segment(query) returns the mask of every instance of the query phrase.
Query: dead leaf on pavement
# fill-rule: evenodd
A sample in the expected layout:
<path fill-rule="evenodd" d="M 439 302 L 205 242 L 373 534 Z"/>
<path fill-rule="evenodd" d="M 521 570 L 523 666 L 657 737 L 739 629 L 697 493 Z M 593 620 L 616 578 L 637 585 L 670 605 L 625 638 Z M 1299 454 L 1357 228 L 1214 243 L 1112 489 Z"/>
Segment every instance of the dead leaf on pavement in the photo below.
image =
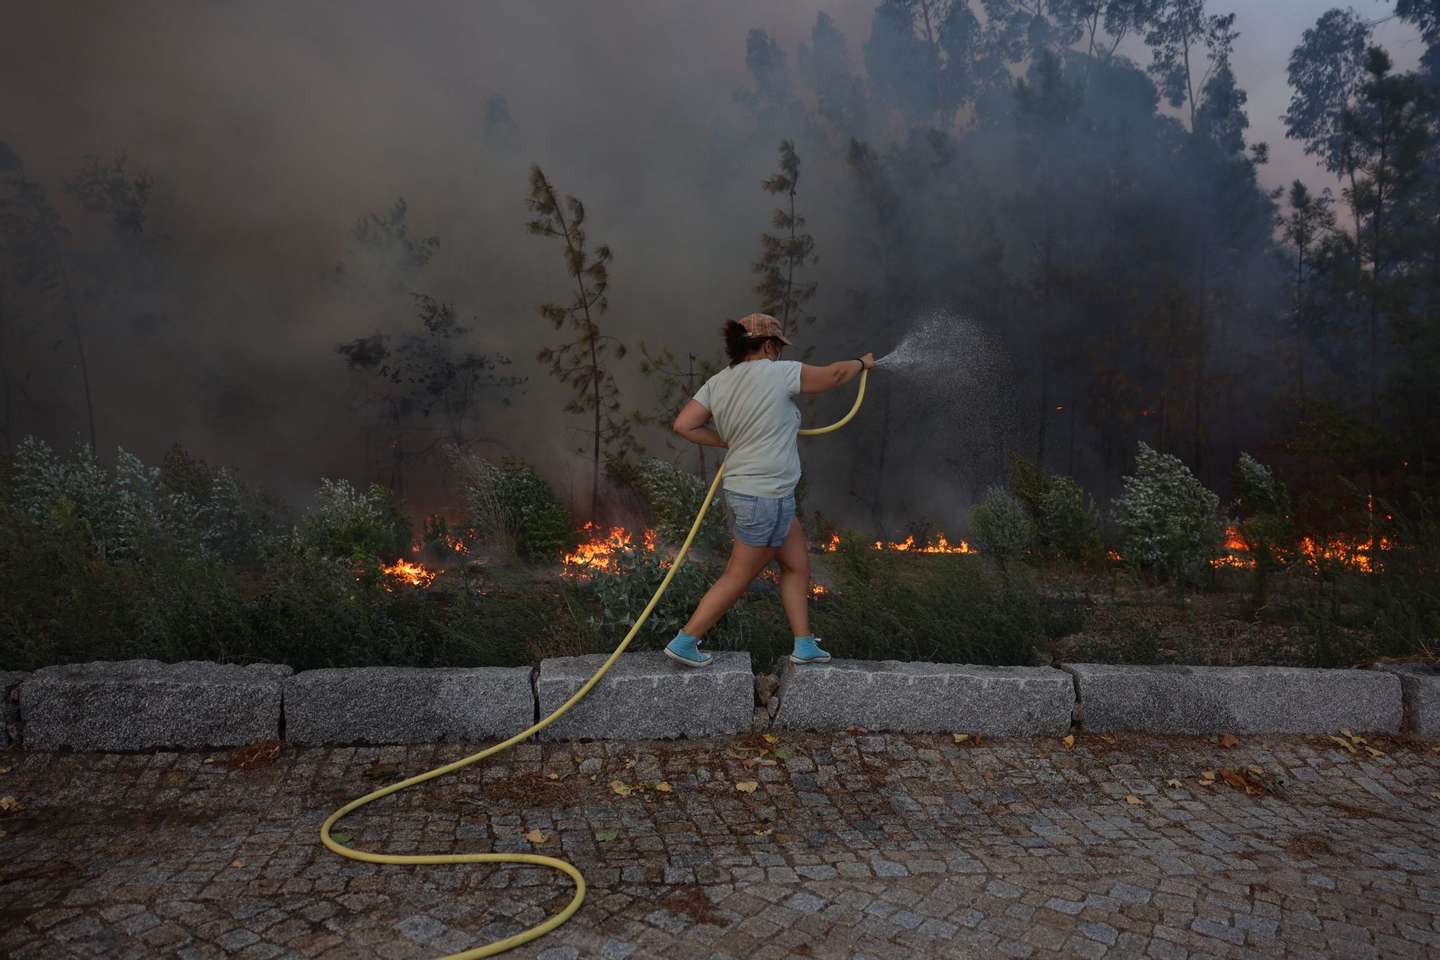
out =
<path fill-rule="evenodd" d="M 15 796 L 11 795 L 0 796 L 0 815 L 10 815 L 18 813 L 25 809 Z"/>
<path fill-rule="evenodd" d="M 1142 801 L 1135 795 L 1127 795 L 1123 798 L 1125 802 L 1130 805 L 1143 805 Z"/>
<path fill-rule="evenodd" d="M 239 869 L 244 867 L 245 865 L 244 861 L 237 859 L 230 861 L 229 866 L 232 868 Z"/>
<path fill-rule="evenodd" d="M 753 835 L 763 837 L 772 835 L 774 831 L 774 826 L 769 826 L 771 827 L 757 828 L 753 831 Z"/>
<path fill-rule="evenodd" d="M 559 774 L 555 772 L 551 772 L 546 775 L 547 779 L 551 781 L 555 781 L 559 779 Z"/>
<path fill-rule="evenodd" d="M 735 789 L 739 792 L 752 794 L 757 790 L 759 785 L 757 781 L 749 780 L 747 781 L 739 781 L 735 783 Z"/>
<path fill-rule="evenodd" d="M 1207 786 L 1212 785 L 1216 782 L 1216 776 L 1215 771 L 1207 769 L 1202 771 L 1200 775 L 1200 783 Z"/>
<path fill-rule="evenodd" d="M 365 771 L 365 776 L 369 779 L 377 781 L 389 781 L 399 779 L 401 775 L 400 767 L 397 763 L 377 762 Z"/>
<path fill-rule="evenodd" d="M 1238 738 L 1229 733 L 1223 733 L 1219 739 L 1219 745 L 1223 748 L 1230 749 L 1238 746 L 1240 742 Z"/>
<path fill-rule="evenodd" d="M 623 797 L 628 796 L 633 792 L 634 788 L 617 779 L 611 781 L 609 785 L 612 791 L 616 794 Z"/>
<path fill-rule="evenodd" d="M 548 838 L 545 833 L 538 829 L 532 829 L 524 834 L 524 838 L 533 844 L 539 845 L 545 843 Z"/>
<path fill-rule="evenodd" d="M 1372 746 L 1366 746 L 1365 749 L 1372 757 L 1377 758 L 1386 756 L 1386 753 Z"/>
<path fill-rule="evenodd" d="M 1356 749 L 1350 742 L 1335 735 L 1328 735 L 1328 739 L 1345 749 L 1352 754 L 1357 753 Z"/>
<path fill-rule="evenodd" d="M 266 740 L 238 749 L 232 753 L 227 761 L 227 766 L 232 769 L 249 769 L 270 763 L 278 759 L 282 751 L 282 743 L 277 740 Z"/>
<path fill-rule="evenodd" d="M 667 781 L 661 781 L 656 784 L 655 789 L 659 792 L 664 793 L 668 793 L 672 792 L 672 785 Z"/>
<path fill-rule="evenodd" d="M 952 734 L 954 744 L 962 744 L 968 742 L 970 739 L 970 735 L 966 733 L 956 733 Z"/>
<path fill-rule="evenodd" d="M 1184 785 L 1180 779 L 1174 778 L 1166 780 L 1166 786 L 1172 788 L 1182 788 Z"/>
<path fill-rule="evenodd" d="M 1073 748 L 1075 740 L 1074 734 L 1070 734 L 1061 739 L 1062 744 L 1068 749 Z"/>
<path fill-rule="evenodd" d="M 763 738 L 766 743 L 773 745 L 779 742 L 779 736 L 774 734 L 767 734 L 763 734 Z"/>
<path fill-rule="evenodd" d="M 1103 735 L 1103 733 L 1100 737 L 1101 740 L 1107 744 L 1113 745 L 1117 742 L 1115 737 L 1110 735 Z"/>
<path fill-rule="evenodd" d="M 7 774 L 14 768 L 9 766 L 0 767 L 0 775 Z"/>

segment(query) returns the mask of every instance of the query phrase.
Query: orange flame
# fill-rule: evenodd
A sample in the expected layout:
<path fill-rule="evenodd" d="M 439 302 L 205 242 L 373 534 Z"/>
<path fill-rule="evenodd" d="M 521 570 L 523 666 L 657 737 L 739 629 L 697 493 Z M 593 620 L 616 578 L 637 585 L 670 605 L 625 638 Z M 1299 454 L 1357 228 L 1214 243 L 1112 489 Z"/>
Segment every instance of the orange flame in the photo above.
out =
<path fill-rule="evenodd" d="M 1210 560 L 1211 566 L 1217 568 L 1225 567 L 1243 569 L 1254 567 L 1255 561 L 1249 552 L 1249 548 L 1239 534 L 1238 527 L 1230 523 L 1226 528 L 1223 549 L 1226 551 L 1224 555 Z"/>
<path fill-rule="evenodd" d="M 932 554 L 973 554 L 979 551 L 963 539 L 956 544 L 951 544 L 942 532 L 932 541 L 919 545 L 912 534 L 903 541 L 887 542 L 878 539 L 872 543 L 871 548 L 880 551 Z M 838 533 L 832 535 L 829 541 L 821 546 L 823 552 L 836 552 L 839 548 L 841 538 Z"/>
<path fill-rule="evenodd" d="M 1378 560 L 1377 553 L 1389 550 L 1392 542 L 1386 537 L 1379 537 L 1377 551 L 1374 539 L 1361 540 L 1340 535 L 1329 537 L 1323 544 L 1307 536 L 1300 541 L 1299 550 L 1308 565 L 1318 574 L 1322 563 L 1330 563 L 1365 573 L 1374 573 Z"/>
<path fill-rule="evenodd" d="M 618 553 L 636 548 L 632 534 L 623 527 L 613 527 L 604 532 L 588 521 L 581 530 L 589 538 L 563 557 L 563 576 L 583 578 L 596 571 L 615 572 L 618 568 Z M 642 532 L 640 549 L 648 553 L 656 552 L 656 535 L 652 529 L 647 529 Z"/>
<path fill-rule="evenodd" d="M 438 571 L 431 570 L 420 564 L 404 559 L 399 559 L 394 564 L 382 565 L 381 569 L 384 574 L 401 580 L 413 586 L 426 587 L 438 576 Z"/>

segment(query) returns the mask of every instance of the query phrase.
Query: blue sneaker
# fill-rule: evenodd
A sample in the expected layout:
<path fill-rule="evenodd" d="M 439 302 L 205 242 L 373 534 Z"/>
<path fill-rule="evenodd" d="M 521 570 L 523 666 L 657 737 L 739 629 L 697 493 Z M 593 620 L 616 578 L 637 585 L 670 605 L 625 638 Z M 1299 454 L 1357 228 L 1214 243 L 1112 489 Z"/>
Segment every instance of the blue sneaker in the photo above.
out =
<path fill-rule="evenodd" d="M 798 664 L 827 662 L 831 659 L 830 655 L 819 646 L 819 641 L 813 636 L 794 638 L 794 647 L 789 659 L 794 663 Z"/>
<path fill-rule="evenodd" d="M 709 664 L 712 659 L 711 655 L 698 651 L 698 639 L 684 634 L 680 633 L 665 647 L 664 653 L 674 661 L 688 667 L 702 667 Z"/>

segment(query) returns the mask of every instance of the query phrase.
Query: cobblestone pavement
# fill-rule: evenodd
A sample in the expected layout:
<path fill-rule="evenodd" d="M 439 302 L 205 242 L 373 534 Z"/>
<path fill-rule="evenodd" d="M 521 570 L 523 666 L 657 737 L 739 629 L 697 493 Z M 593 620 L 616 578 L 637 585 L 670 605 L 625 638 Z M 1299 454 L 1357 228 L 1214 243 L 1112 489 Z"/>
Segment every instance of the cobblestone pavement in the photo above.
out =
<path fill-rule="evenodd" d="M 395 852 L 534 850 L 571 858 L 585 872 L 591 892 L 580 914 L 561 930 L 511 955 L 549 959 L 599 958 L 1222 957 L 1440 957 L 1440 754 L 1429 744 L 1375 739 L 1351 752 L 1325 737 L 1247 738 L 1229 750 L 1206 739 L 1080 735 L 1072 750 L 1057 740 L 1005 739 L 957 744 L 950 737 L 856 733 L 662 743 L 525 744 L 497 762 L 388 798 L 338 826 L 358 846 Z M 288 749 L 275 761 L 237 770 L 235 753 L 76 754 L 0 751 L 0 796 L 15 796 L 23 808 L 0 821 L 0 957 L 432 958 L 515 932 L 564 906 L 569 881 L 542 869 L 485 866 L 381 867 L 341 860 L 318 845 L 317 828 L 330 809 L 377 784 L 464 755 L 460 745 L 401 748 Z M 1254 795 L 1227 784 L 1221 768 L 1245 771 L 1272 791 Z"/>

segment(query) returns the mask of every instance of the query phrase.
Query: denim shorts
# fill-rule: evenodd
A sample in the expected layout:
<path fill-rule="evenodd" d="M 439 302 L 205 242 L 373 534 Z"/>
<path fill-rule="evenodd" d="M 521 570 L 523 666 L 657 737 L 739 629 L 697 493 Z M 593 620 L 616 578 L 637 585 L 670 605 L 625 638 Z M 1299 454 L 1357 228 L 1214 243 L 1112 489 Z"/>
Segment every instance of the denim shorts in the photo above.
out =
<path fill-rule="evenodd" d="M 793 494 L 780 498 L 766 498 L 732 492 L 727 490 L 724 495 L 732 518 L 732 533 L 738 541 L 753 547 L 779 547 L 783 544 L 796 513 L 795 500 Z"/>

